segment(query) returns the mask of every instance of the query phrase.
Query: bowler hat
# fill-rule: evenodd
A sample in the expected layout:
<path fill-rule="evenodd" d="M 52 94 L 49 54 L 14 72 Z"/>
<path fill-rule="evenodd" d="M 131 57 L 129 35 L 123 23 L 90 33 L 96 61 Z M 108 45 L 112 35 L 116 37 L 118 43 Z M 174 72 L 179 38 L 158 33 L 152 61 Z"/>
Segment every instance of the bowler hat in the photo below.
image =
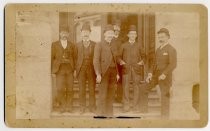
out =
<path fill-rule="evenodd" d="M 130 31 L 137 31 L 137 29 L 135 25 L 130 25 L 129 29 L 127 30 Z"/>
<path fill-rule="evenodd" d="M 68 27 L 66 26 L 60 26 L 59 29 L 60 33 L 62 31 L 69 32 Z"/>
<path fill-rule="evenodd" d="M 112 25 L 116 25 L 120 26 L 121 25 L 121 21 L 119 19 L 115 19 L 112 23 Z"/>
<path fill-rule="evenodd" d="M 164 33 L 170 37 L 170 35 L 169 30 L 165 28 L 161 28 L 157 33 L 159 34 L 160 33 Z"/>
<path fill-rule="evenodd" d="M 83 25 L 81 31 L 83 30 L 87 30 L 91 31 L 90 25 L 86 23 L 84 24 Z"/>
<path fill-rule="evenodd" d="M 114 29 L 112 25 L 110 24 L 109 24 L 105 26 L 104 31 L 105 32 L 106 31 L 113 30 L 114 32 Z"/>

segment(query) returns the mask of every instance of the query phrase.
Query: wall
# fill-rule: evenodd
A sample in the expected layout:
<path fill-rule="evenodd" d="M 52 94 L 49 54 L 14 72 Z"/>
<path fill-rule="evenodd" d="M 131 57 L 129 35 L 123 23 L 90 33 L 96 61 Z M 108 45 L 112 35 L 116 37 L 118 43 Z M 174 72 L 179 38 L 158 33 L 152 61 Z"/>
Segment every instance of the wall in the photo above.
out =
<path fill-rule="evenodd" d="M 163 27 L 168 28 L 171 36 L 170 43 L 172 45 L 176 48 L 177 52 L 177 67 L 174 72 L 173 75 L 173 82 L 171 102 L 171 118 L 174 119 L 197 119 L 198 115 L 192 107 L 192 88 L 193 84 L 198 83 L 199 83 L 199 15 L 195 13 L 177 13 L 157 12 L 156 15 L 156 31 Z M 156 46 L 157 47 L 159 47 L 158 43 Z M 156 37 L 156 42 L 157 44 L 157 39 Z"/>
<path fill-rule="evenodd" d="M 58 29 L 59 21 L 57 12 L 17 12 L 16 31 L 16 82 L 17 80 L 16 89 L 16 116 L 18 120 L 18 118 L 25 119 L 48 118 L 50 117 L 51 95 L 51 77 L 50 73 L 51 45 L 52 41 L 58 40 Z"/>

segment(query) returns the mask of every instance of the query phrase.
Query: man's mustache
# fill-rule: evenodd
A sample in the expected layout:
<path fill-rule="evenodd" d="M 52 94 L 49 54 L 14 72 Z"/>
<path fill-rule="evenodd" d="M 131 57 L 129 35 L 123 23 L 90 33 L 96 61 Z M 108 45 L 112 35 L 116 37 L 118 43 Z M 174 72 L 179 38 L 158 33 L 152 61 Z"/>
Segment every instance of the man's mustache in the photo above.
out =
<path fill-rule="evenodd" d="M 60 38 L 64 39 L 67 39 L 69 37 L 66 36 L 64 36 Z"/>

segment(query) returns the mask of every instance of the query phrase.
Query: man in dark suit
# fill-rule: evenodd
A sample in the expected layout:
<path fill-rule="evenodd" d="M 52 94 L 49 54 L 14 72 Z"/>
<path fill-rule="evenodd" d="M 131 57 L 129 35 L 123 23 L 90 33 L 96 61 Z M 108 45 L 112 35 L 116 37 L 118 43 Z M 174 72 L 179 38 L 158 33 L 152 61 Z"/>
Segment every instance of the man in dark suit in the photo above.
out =
<path fill-rule="evenodd" d="M 134 95 L 133 104 L 133 108 L 134 112 L 139 112 L 139 94 L 140 96 L 142 92 L 140 92 L 140 84 L 141 78 L 143 74 L 141 74 L 141 69 L 144 63 L 143 61 L 143 57 L 142 50 L 139 43 L 137 41 L 136 43 L 137 32 L 136 27 L 135 25 L 131 25 L 129 28 L 128 34 L 129 40 L 121 46 L 120 53 L 121 59 L 119 64 L 123 66 L 122 70 L 123 74 L 123 110 L 124 112 L 128 112 L 130 109 L 129 90 L 130 86 L 130 82 L 132 79 L 133 83 L 133 89 Z"/>
<path fill-rule="evenodd" d="M 122 22 L 118 19 L 117 19 L 113 21 L 114 32 L 114 36 L 112 42 L 115 43 L 119 51 L 121 46 L 122 45 L 122 41 L 120 37 L 119 38 L 121 27 L 120 29 L 121 23 Z M 122 66 L 119 65 L 121 64 L 117 64 L 118 68 L 118 70 L 120 78 L 118 82 L 117 83 L 117 88 L 115 93 L 117 94 L 115 94 L 116 102 L 117 102 L 121 103 L 122 101 L 123 92 L 122 83 Z"/>
<path fill-rule="evenodd" d="M 113 102 L 115 91 L 115 85 L 116 83 L 119 79 L 119 75 L 117 69 L 117 59 L 118 51 L 116 46 L 112 41 L 114 33 L 112 25 L 108 25 L 105 27 L 104 34 L 104 41 L 103 41 L 100 43 L 96 44 L 95 50 L 94 53 L 94 58 L 93 62 L 96 75 L 97 75 L 96 80 L 97 83 L 100 83 L 100 86 L 98 87 L 99 91 L 99 96 L 97 109 L 98 111 L 97 112 L 99 116 L 104 116 L 109 117 L 113 116 Z"/>
<path fill-rule="evenodd" d="M 158 48 L 157 48 L 153 66 L 146 80 L 149 83 L 153 78 L 154 83 L 159 85 L 160 86 L 161 94 L 161 114 L 163 119 L 168 119 L 169 117 L 169 113 L 170 101 L 169 96 L 170 98 L 170 88 L 172 85 L 172 73 L 175 68 L 176 68 L 177 62 L 177 54 L 175 49 L 168 41 L 170 37 L 170 35 L 168 29 L 164 28 L 162 28 L 157 32 L 159 43 L 160 41 L 161 46 Z M 153 75 L 152 73 L 153 71 Z"/>
<path fill-rule="evenodd" d="M 76 44 L 75 52 L 76 68 L 76 74 L 78 79 L 79 85 L 79 90 L 80 108 L 80 112 L 82 115 L 85 111 L 86 103 L 86 81 L 88 81 L 89 95 L 89 108 L 90 112 L 94 112 L 96 107 L 95 100 L 95 83 L 96 78 L 93 65 L 93 58 L 94 52 L 95 42 L 91 41 L 89 38 L 91 31 L 90 25 L 86 23 L 82 26 L 81 33 L 82 37 L 82 41 Z"/>
<path fill-rule="evenodd" d="M 72 111 L 72 107 L 73 85 L 73 81 L 74 61 L 73 55 L 74 49 L 74 45 L 67 40 L 68 38 L 68 32 L 67 28 L 63 27 L 60 30 L 60 40 L 53 43 L 52 42 L 51 53 L 51 71 L 53 76 L 56 76 L 56 82 L 57 94 L 57 98 L 59 102 L 61 107 L 60 111 L 62 112 L 60 113 L 66 112 L 64 111 L 70 112 Z"/>

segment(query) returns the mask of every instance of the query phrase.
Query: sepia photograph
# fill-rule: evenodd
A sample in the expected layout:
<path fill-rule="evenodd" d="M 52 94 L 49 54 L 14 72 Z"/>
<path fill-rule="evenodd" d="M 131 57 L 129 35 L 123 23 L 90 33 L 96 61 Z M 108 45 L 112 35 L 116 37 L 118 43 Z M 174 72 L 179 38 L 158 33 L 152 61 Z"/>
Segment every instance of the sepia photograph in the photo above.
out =
<path fill-rule="evenodd" d="M 191 4 L 158 4 L 58 4 L 8 4 L 5 8 L 5 83 L 5 114 L 6 118 L 5 123 L 11 127 L 204 127 L 208 121 L 208 108 L 207 60 L 208 56 L 207 41 L 207 8 L 201 5 Z"/>

